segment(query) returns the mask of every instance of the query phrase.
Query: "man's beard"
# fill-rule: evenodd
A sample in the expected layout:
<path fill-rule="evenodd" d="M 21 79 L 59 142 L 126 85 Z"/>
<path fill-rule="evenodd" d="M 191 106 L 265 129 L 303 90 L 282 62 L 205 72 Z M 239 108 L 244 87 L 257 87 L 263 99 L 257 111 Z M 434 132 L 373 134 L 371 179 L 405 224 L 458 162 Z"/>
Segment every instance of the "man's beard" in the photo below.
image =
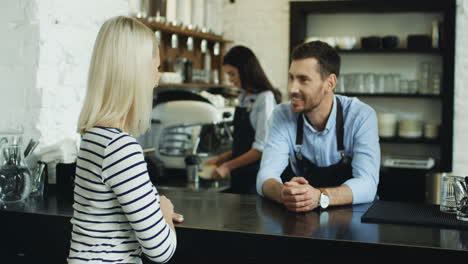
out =
<path fill-rule="evenodd" d="M 315 110 L 320 106 L 325 96 L 321 93 L 315 98 L 310 98 L 310 100 L 306 100 L 308 99 L 304 98 L 304 108 L 303 112 L 306 114 L 307 114 L 314 111 Z M 310 103 L 307 102 L 311 101 L 310 102 Z M 317 98 L 318 97 L 320 98 Z"/>

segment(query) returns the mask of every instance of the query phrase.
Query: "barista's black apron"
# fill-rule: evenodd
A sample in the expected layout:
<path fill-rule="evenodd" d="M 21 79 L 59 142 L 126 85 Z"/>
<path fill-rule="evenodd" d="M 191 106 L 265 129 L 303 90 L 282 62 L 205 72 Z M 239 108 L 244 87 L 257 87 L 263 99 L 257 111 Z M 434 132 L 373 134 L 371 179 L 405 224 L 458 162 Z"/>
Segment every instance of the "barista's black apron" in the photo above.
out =
<path fill-rule="evenodd" d="M 252 148 L 252 144 L 255 139 L 255 131 L 250 122 L 250 114 L 252 106 L 255 101 L 254 99 L 250 99 L 250 104 L 246 107 L 236 107 L 233 122 L 234 128 L 232 150 L 232 159 L 236 158 L 247 152 Z M 231 173 L 231 188 L 226 192 L 235 193 L 255 193 L 256 179 L 260 164 L 260 160 L 240 168 L 234 169 Z"/>
<path fill-rule="evenodd" d="M 342 158 L 338 163 L 327 167 L 318 167 L 301 154 L 301 149 L 303 141 L 304 125 L 304 118 L 303 113 L 299 114 L 297 124 L 295 153 L 296 163 L 296 175 L 307 179 L 310 185 L 316 188 L 327 187 L 333 187 L 342 185 L 348 179 L 352 178 L 352 171 L 351 158 L 345 155 L 343 139 L 344 141 L 344 126 L 342 106 L 340 100 L 336 98 L 337 107 L 336 116 L 336 123 L 335 127 L 336 131 L 337 149 Z M 281 177 L 284 182 L 290 180 L 294 175 L 284 173 Z"/>

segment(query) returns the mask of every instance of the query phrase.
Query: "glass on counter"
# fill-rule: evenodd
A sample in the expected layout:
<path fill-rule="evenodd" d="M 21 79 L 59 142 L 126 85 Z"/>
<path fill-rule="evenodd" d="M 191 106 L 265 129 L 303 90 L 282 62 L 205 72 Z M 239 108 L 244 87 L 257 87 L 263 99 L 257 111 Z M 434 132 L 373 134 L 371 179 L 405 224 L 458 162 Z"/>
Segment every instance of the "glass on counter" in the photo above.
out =
<path fill-rule="evenodd" d="M 5 143 L 2 148 L 3 159 L 4 161 L 0 168 L 0 201 L 4 203 L 17 202 L 23 201 L 28 198 L 32 190 L 33 178 L 30 169 L 25 165 L 22 146 L 22 131 L 21 134 L 17 134 L 2 136 L 1 141 Z"/>

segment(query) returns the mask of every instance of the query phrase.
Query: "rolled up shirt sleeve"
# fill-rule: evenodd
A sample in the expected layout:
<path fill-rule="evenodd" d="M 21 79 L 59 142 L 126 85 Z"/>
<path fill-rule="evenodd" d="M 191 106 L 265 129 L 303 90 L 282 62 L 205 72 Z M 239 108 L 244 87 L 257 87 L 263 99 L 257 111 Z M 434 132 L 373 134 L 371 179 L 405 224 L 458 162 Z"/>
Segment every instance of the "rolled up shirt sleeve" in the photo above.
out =
<path fill-rule="evenodd" d="M 259 94 L 257 98 L 251 114 L 252 116 L 251 120 L 253 126 L 255 130 L 255 138 L 252 144 L 252 148 L 257 150 L 263 153 L 267 135 L 268 121 L 276 105 L 276 102 L 273 93 L 270 91 L 266 91 Z"/>
<path fill-rule="evenodd" d="M 360 125 L 355 126 L 356 130 L 353 140 L 352 167 L 353 177 L 343 183 L 348 186 L 349 186 L 353 194 L 353 204 L 356 204 L 372 202 L 375 198 L 377 187 L 379 180 L 380 156 L 380 151 L 376 113 L 373 109 L 369 109 L 368 115 L 363 115 L 362 121 L 359 121 Z"/>
<path fill-rule="evenodd" d="M 276 107 L 269 121 L 269 127 L 266 139 L 265 147 L 263 152 L 260 169 L 257 176 L 257 184 L 256 182 L 257 193 L 263 196 L 263 192 L 262 188 L 265 181 L 269 179 L 274 179 L 281 183 L 282 183 L 281 176 L 283 170 L 287 167 L 289 159 L 289 145 L 287 131 L 284 127 L 288 121 L 284 112 L 281 112 L 281 108 L 285 105 L 281 105 Z"/>

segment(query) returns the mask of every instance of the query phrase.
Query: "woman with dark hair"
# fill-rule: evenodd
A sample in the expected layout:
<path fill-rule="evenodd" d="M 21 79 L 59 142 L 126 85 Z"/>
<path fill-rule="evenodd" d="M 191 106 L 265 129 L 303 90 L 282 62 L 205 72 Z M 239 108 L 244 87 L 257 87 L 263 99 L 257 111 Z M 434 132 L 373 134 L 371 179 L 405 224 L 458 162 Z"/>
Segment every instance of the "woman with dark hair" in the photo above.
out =
<path fill-rule="evenodd" d="M 257 58 L 249 48 L 242 46 L 235 46 L 226 53 L 223 62 L 223 71 L 227 73 L 230 82 L 242 91 L 239 97 L 239 104 L 236 108 L 234 119 L 234 129 L 232 150 L 222 154 L 207 162 L 206 165 L 215 165 L 218 167 L 213 171 L 212 178 L 223 178 L 231 174 L 231 188 L 227 192 L 236 193 L 255 193 L 256 176 L 258 171 L 266 137 L 267 122 L 274 108 L 281 100 L 281 95 L 279 91 L 275 90 L 266 76 Z"/>

